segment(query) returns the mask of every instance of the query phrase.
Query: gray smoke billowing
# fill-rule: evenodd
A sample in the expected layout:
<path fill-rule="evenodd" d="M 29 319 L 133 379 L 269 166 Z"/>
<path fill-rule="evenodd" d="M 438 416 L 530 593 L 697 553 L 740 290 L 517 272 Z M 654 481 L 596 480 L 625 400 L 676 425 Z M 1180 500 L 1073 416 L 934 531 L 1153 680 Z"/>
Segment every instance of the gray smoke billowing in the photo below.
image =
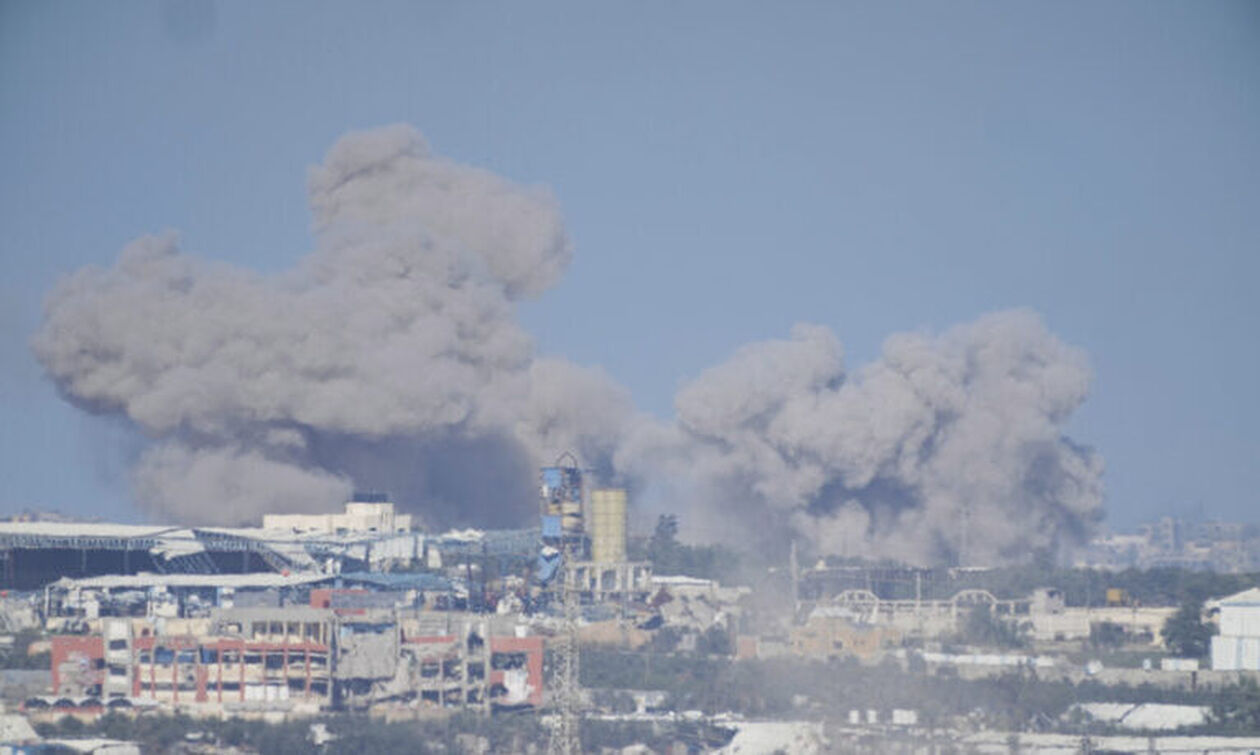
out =
<path fill-rule="evenodd" d="M 625 446 L 623 464 L 680 480 L 693 496 L 716 502 L 703 526 L 735 531 L 737 538 L 776 531 L 775 522 L 785 522 L 821 552 L 867 557 L 888 557 L 912 563 L 999 563 L 1051 551 L 1082 536 L 1101 514 L 1101 459 L 1062 436 L 1062 425 L 1086 396 L 1090 375 L 1083 353 L 1054 338 L 1032 312 L 1014 311 L 989 315 L 935 337 L 910 332 L 889 337 L 879 360 L 849 375 L 844 368 L 840 345 L 826 328 L 798 325 L 788 340 L 745 345 L 727 362 L 703 373 L 677 394 L 677 426 L 654 428 Z"/>
<path fill-rule="evenodd" d="M 1020 557 L 1085 532 L 1100 512 L 1100 461 L 1062 436 L 1062 426 L 1087 393 L 1086 361 L 1025 311 L 993 314 L 938 336 L 904 334 L 889 338 L 881 359 L 848 375 L 836 337 L 822 326 L 797 326 L 790 339 L 750 345 L 685 386 L 677 398 L 677 421 L 657 422 L 635 412 L 626 391 L 598 370 L 535 354 L 530 338 L 515 321 L 515 303 L 557 283 L 572 254 L 559 212 L 550 194 L 433 155 L 413 128 L 398 126 L 344 136 L 309 176 L 317 248 L 291 271 L 268 277 L 181 253 L 174 236 L 140 238 L 108 269 L 87 268 L 65 279 L 48 298 L 45 321 L 34 340 L 35 353 L 65 396 L 91 412 L 125 416 L 152 441 L 134 471 L 136 497 L 153 516 L 185 522 L 250 523 L 266 511 L 330 510 L 356 485 L 386 489 L 430 523 L 511 526 L 532 513 L 535 466 L 571 449 L 608 481 L 629 484 L 644 498 L 665 498 L 692 528 L 713 537 L 779 538 L 794 530 L 826 552 L 932 562 L 963 559 L 978 563 Z"/>
<path fill-rule="evenodd" d="M 134 241 L 110 270 L 84 269 L 62 282 L 47 300 L 45 322 L 33 341 L 36 354 L 66 396 L 93 412 L 123 414 L 154 441 L 136 468 L 136 491 L 143 506 L 156 515 L 184 521 L 254 522 L 263 511 L 321 510 L 339 505 L 355 483 L 385 489 L 430 515 L 434 522 L 492 522 L 509 502 L 530 499 L 535 461 L 571 448 L 590 457 L 608 456 L 629 411 L 629 398 L 600 371 L 534 356 L 531 340 L 514 319 L 514 301 L 543 291 L 557 280 L 570 260 L 570 245 L 553 199 L 542 189 L 518 186 L 487 172 L 435 157 L 415 130 L 399 126 L 345 136 L 308 181 L 318 247 L 295 269 L 270 278 L 181 254 L 173 235 Z"/>

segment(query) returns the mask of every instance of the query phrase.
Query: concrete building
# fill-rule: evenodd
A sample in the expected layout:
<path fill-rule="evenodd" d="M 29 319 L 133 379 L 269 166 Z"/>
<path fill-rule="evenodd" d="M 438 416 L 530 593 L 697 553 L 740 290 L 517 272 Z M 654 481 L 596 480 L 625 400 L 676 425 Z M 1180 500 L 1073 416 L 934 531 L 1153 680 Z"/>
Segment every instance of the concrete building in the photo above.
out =
<path fill-rule="evenodd" d="M 1062 592 L 1048 587 L 1035 590 L 1029 601 L 1027 615 L 1019 618 L 1027 626 L 1031 638 L 1039 642 L 1087 640 L 1095 628 L 1105 624 L 1118 627 L 1130 642 L 1159 646 L 1162 641 L 1160 631 L 1164 623 L 1177 609 L 1170 607 L 1154 607 L 1126 605 L 1120 590 L 1113 597 L 1116 605 L 1093 607 L 1066 607 Z"/>
<path fill-rule="evenodd" d="M 263 518 L 262 529 L 275 530 L 290 530 L 297 533 L 340 535 L 355 533 L 406 533 L 412 530 L 412 515 L 396 513 L 394 504 L 378 494 L 356 494 L 353 500 L 345 504 L 345 513 L 315 514 L 266 514 Z"/>
<path fill-rule="evenodd" d="M 160 618 L 103 619 L 99 632 L 87 635 L 58 635 L 51 640 L 52 687 L 55 698 L 72 701 L 78 709 L 99 712 L 118 707 L 154 706 L 201 715 L 248 715 L 252 713 L 311 715 L 327 709 L 366 709 L 385 703 L 419 712 L 426 708 L 458 708 L 482 711 L 540 706 L 543 701 L 543 639 L 516 628 L 505 634 L 503 621 L 485 615 L 367 610 L 345 613 L 325 608 L 292 606 L 278 608 L 240 608 L 217 610 L 210 619 L 172 623 Z"/>
<path fill-rule="evenodd" d="M 1218 634 L 1211 639 L 1211 666 L 1213 670 L 1260 670 L 1260 588 L 1254 588 L 1207 603 L 1205 609 L 1218 612 Z"/>
<path fill-rule="evenodd" d="M 789 641 L 792 654 L 803 657 L 822 660 L 831 658 L 854 657 L 863 660 L 873 659 L 885 651 L 899 647 L 904 637 L 902 631 L 892 626 L 854 623 L 847 613 L 821 607 L 814 610 L 803 625 L 791 627 Z"/>
<path fill-rule="evenodd" d="M 569 566 L 566 576 L 576 588 L 586 593 L 596 602 L 619 603 L 623 601 L 644 601 L 653 589 L 653 577 L 651 564 L 647 562 L 608 562 L 576 561 Z"/>
<path fill-rule="evenodd" d="M 155 622 L 119 619 L 105 621 L 102 634 L 83 636 L 54 636 L 51 643 L 53 687 L 55 695 L 72 699 L 95 698 L 105 705 L 120 699 L 133 705 L 147 702 L 192 709 L 243 710 L 255 704 L 281 703 L 284 708 L 304 708 L 311 714 L 330 704 L 333 688 L 331 675 L 334 618 L 331 612 L 291 607 L 281 611 L 270 609 L 235 609 L 222 613 L 205 634 L 160 634 Z"/>

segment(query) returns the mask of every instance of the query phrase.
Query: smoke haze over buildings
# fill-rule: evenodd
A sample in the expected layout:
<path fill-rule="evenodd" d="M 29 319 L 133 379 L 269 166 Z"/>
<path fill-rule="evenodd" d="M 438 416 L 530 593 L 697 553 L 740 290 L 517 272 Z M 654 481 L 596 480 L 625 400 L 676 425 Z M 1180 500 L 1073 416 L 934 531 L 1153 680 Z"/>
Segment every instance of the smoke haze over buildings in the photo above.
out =
<path fill-rule="evenodd" d="M 124 416 L 152 441 L 133 469 L 136 499 L 153 517 L 195 524 L 256 521 L 263 511 L 331 510 L 357 485 L 387 489 L 430 524 L 516 525 L 533 512 L 533 468 L 571 449 L 604 480 L 630 485 L 650 500 L 668 501 L 691 527 L 715 538 L 778 539 L 792 531 L 827 552 L 928 562 L 1009 560 L 1083 534 L 1101 514 L 1101 460 L 1063 435 L 1064 424 L 1086 396 L 1090 377 L 1084 354 L 1054 337 L 1033 312 L 992 313 L 939 335 L 910 333 L 891 336 L 876 362 L 848 372 L 837 337 L 825 327 L 799 324 L 786 340 L 750 344 L 685 385 L 676 397 L 677 419 L 660 421 L 635 411 L 628 392 L 600 370 L 537 354 L 515 315 L 516 303 L 556 285 L 570 260 L 572 247 L 551 194 L 434 155 L 414 128 L 393 126 L 344 136 L 309 177 L 316 248 L 292 270 L 268 276 L 187 255 L 172 234 L 139 238 L 110 269 L 85 268 L 66 278 L 48 297 L 44 323 L 32 342 L 40 362 L 67 398 L 92 413 Z"/>

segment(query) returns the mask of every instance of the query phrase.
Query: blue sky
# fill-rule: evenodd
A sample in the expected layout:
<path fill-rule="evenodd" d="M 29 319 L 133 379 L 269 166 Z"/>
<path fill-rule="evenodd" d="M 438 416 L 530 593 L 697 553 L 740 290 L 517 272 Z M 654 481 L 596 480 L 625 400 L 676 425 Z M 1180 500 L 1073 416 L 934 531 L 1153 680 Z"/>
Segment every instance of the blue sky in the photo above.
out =
<path fill-rule="evenodd" d="M 350 129 L 402 121 L 416 125 L 440 153 L 555 191 L 577 247 L 565 281 L 521 310 L 542 351 L 601 366 L 630 389 L 640 407 L 667 417 L 676 387 L 747 341 L 784 336 L 795 321 L 819 322 L 838 332 L 853 366 L 871 360 L 889 333 L 916 328 L 939 330 L 995 309 L 1030 306 L 1065 340 L 1087 349 L 1096 373 L 1094 392 L 1071 424 L 1071 434 L 1106 457 L 1109 520 L 1118 527 L 1168 512 L 1260 521 L 1260 401 L 1256 401 L 1260 197 L 1260 4 L 1236 3 L 391 3 L 7 2 L 0 9 L 0 431 L 0 515 L 30 506 L 129 518 L 126 463 L 141 443 L 127 429 L 70 408 L 41 375 L 26 343 L 39 322 L 41 297 L 59 277 L 87 264 L 108 265 L 127 240 L 171 227 L 196 254 L 268 271 L 284 269 L 311 248 L 304 176 L 337 136 Z"/>

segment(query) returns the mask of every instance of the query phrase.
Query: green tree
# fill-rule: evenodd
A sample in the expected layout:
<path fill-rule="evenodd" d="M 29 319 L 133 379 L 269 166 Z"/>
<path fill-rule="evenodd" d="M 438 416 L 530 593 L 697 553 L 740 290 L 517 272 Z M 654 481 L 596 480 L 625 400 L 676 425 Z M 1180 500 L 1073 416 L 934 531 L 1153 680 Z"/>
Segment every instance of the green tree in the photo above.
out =
<path fill-rule="evenodd" d="M 30 646 L 37 641 L 43 639 L 44 635 L 40 630 L 30 628 L 21 630 L 13 636 L 13 643 L 7 652 L 0 650 L 0 668 L 7 669 L 46 669 L 50 667 L 50 654 L 46 651 L 33 654 L 29 653 Z"/>
<path fill-rule="evenodd" d="M 718 626 L 713 626 L 708 629 L 697 638 L 696 651 L 703 655 L 723 655 L 728 656 L 733 654 L 734 650 L 730 635 L 726 630 Z"/>
<path fill-rule="evenodd" d="M 1026 638 L 1017 625 L 1013 622 L 1003 620 L 992 614 L 989 604 L 981 603 L 973 607 L 966 619 L 961 631 L 960 639 L 965 643 L 982 646 L 1009 648 L 1020 648 L 1027 644 Z"/>
<path fill-rule="evenodd" d="M 1201 621 L 1203 601 L 1191 599 L 1183 603 L 1176 613 L 1167 619 L 1161 631 L 1161 635 L 1167 648 L 1178 656 L 1190 658 L 1202 658 L 1208 655 L 1211 638 L 1216 632 L 1215 626 Z"/>
<path fill-rule="evenodd" d="M 648 555 L 656 571 L 662 572 L 678 566 L 680 545 L 677 540 L 678 526 L 677 516 L 672 514 L 662 514 L 658 518 L 653 534 L 648 545 Z"/>
<path fill-rule="evenodd" d="M 1222 689 L 1217 700 L 1211 706 L 1212 720 L 1226 730 L 1239 733 L 1244 732 L 1254 732 L 1260 729 L 1260 687 L 1254 679 L 1246 678 L 1239 683 Z"/>
<path fill-rule="evenodd" d="M 1120 625 L 1113 622 L 1104 621 L 1091 623 L 1090 628 L 1089 642 L 1091 646 L 1098 648 L 1117 648 L 1123 645 L 1127 638 L 1124 628 Z"/>
<path fill-rule="evenodd" d="M 659 516 L 654 532 L 648 542 L 646 556 L 652 562 L 654 571 L 659 574 L 680 575 L 716 580 L 724 584 L 740 583 L 748 576 L 745 561 L 742 554 L 722 545 L 685 545 L 677 539 L 679 528 L 677 516 L 672 514 L 664 514 Z"/>

